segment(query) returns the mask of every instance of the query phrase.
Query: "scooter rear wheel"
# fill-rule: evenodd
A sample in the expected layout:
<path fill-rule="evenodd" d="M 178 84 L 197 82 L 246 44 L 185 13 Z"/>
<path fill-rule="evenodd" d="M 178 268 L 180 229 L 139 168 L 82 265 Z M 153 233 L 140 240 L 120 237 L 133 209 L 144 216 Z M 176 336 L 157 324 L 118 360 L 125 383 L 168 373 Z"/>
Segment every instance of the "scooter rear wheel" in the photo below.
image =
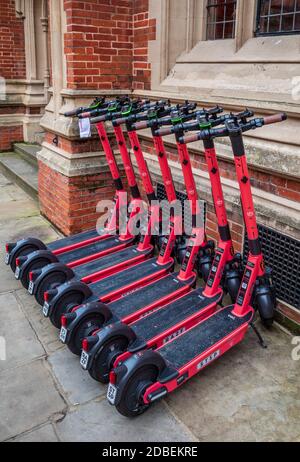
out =
<path fill-rule="evenodd" d="M 144 366 L 135 373 L 130 379 L 124 388 L 121 398 L 118 405 L 116 405 L 117 410 L 123 415 L 127 417 L 135 417 L 144 413 L 150 406 L 150 404 L 145 404 L 143 401 L 143 395 L 148 387 L 155 383 L 158 374 L 157 369 L 153 366 Z"/>
<path fill-rule="evenodd" d="M 17 271 L 16 270 L 16 259 L 22 256 L 26 256 L 34 252 L 39 249 L 35 246 L 31 245 L 25 245 L 19 249 L 14 256 L 14 257 L 10 263 L 10 266 L 13 272 Z"/>
<path fill-rule="evenodd" d="M 80 292 L 73 291 L 62 296 L 55 304 L 52 310 L 49 318 L 51 322 L 56 328 L 61 329 L 61 318 L 63 314 L 69 313 L 77 306 L 81 305 L 84 299 L 84 295 Z"/>
<path fill-rule="evenodd" d="M 92 366 L 89 370 L 90 376 L 97 381 L 105 384 L 109 382 L 109 374 L 111 370 L 111 366 L 116 358 L 121 354 L 125 352 L 127 348 L 129 343 L 127 338 L 123 336 L 120 336 L 113 338 L 104 343 L 94 360 Z"/>
<path fill-rule="evenodd" d="M 22 278 L 21 276 L 20 280 L 24 288 L 28 289 L 30 280 L 29 277 L 30 272 L 44 267 L 45 266 L 49 264 L 49 260 L 44 258 L 41 258 L 34 261 L 27 267 L 25 271 L 23 271 Z"/>
<path fill-rule="evenodd" d="M 77 328 L 68 344 L 68 347 L 73 354 L 80 356 L 82 348 L 82 343 L 83 339 L 90 336 L 94 332 L 102 327 L 104 322 L 104 317 L 100 315 L 91 315 L 82 320 L 81 324 Z"/>
<path fill-rule="evenodd" d="M 61 271 L 57 271 L 51 273 L 43 278 L 43 280 L 39 283 L 35 294 L 35 298 L 38 303 L 42 306 L 43 306 L 44 302 L 44 293 L 59 286 L 60 285 L 65 283 L 66 281 L 66 275 Z"/>

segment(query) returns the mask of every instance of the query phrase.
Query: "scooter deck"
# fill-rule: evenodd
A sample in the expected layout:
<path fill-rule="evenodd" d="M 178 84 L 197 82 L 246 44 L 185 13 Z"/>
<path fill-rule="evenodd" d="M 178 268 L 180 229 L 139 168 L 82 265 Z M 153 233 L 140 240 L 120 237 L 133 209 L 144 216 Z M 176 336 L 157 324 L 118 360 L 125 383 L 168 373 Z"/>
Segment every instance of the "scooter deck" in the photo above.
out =
<path fill-rule="evenodd" d="M 126 317 L 148 306 L 154 302 L 179 290 L 187 284 L 177 279 L 178 273 L 172 273 L 157 281 L 139 289 L 136 291 L 128 295 L 109 304 L 112 313 L 121 319 Z M 137 271 L 137 277 L 140 275 Z"/>
<path fill-rule="evenodd" d="M 126 244 L 126 242 L 120 240 L 118 236 L 111 236 L 99 241 L 77 249 L 66 252 L 57 256 L 58 260 L 62 263 L 66 264 L 80 260 L 89 256 L 93 256 L 95 254 L 109 250 L 113 251 L 117 247 L 123 244 Z"/>
<path fill-rule="evenodd" d="M 80 279 L 84 277 L 117 265 L 123 263 L 128 262 L 129 265 L 131 260 L 135 259 L 141 255 L 148 255 L 150 251 L 141 251 L 137 250 L 137 246 L 132 246 L 113 254 L 108 255 L 95 260 L 91 262 L 80 265 L 74 268 L 73 270 L 76 276 L 80 278 Z"/>
<path fill-rule="evenodd" d="M 94 294 L 100 298 L 115 291 L 125 286 L 128 286 L 151 275 L 155 278 L 155 275 L 161 271 L 169 268 L 170 264 L 162 266 L 157 264 L 157 258 L 155 257 L 121 271 L 94 283 L 90 284 L 90 288 Z"/>
<path fill-rule="evenodd" d="M 208 298 L 203 295 L 204 288 L 199 288 L 185 295 L 148 316 L 137 321 L 131 325 L 132 330 L 134 331 L 138 339 L 146 342 L 165 331 L 187 319 L 195 314 L 201 314 L 201 311 L 211 305 L 218 304 L 222 298 L 221 292 L 214 297 Z"/>
<path fill-rule="evenodd" d="M 99 235 L 96 229 L 92 229 L 75 235 L 57 240 L 51 243 L 47 244 L 47 248 L 52 251 L 56 250 L 85 241 L 86 240 L 92 239 L 98 237 L 99 237 Z"/>
<path fill-rule="evenodd" d="M 178 370 L 217 343 L 221 341 L 244 324 L 250 322 L 252 318 L 251 312 L 243 317 L 237 317 L 232 314 L 234 306 L 229 306 L 216 313 L 206 320 L 202 322 L 167 344 L 157 350 L 167 363 Z"/>

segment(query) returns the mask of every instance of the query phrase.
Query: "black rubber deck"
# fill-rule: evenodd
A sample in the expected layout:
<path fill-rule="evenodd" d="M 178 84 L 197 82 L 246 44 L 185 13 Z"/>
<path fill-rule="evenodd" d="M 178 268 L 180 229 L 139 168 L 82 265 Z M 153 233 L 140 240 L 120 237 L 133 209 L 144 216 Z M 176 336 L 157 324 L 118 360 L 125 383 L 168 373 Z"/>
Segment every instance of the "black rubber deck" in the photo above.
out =
<path fill-rule="evenodd" d="M 114 315 L 121 319 L 149 305 L 154 301 L 156 301 L 178 290 L 186 284 L 181 282 L 177 278 L 178 273 L 174 273 L 164 277 L 164 278 L 154 282 L 153 283 L 138 290 L 129 295 L 110 304 L 110 308 Z"/>
<path fill-rule="evenodd" d="M 200 288 L 191 292 L 169 304 L 165 307 L 138 321 L 131 326 L 136 335 L 139 339 L 147 341 L 177 324 L 181 322 L 212 304 L 216 303 L 220 300 L 220 295 L 218 295 L 213 298 L 207 298 L 203 296 L 204 289 Z"/>
<path fill-rule="evenodd" d="M 92 239 L 98 236 L 100 236 L 99 235 L 96 229 L 86 231 L 82 233 L 76 234 L 76 235 L 60 239 L 49 244 L 47 244 L 47 248 L 50 250 L 56 250 L 67 246 L 76 244 L 85 240 Z"/>
<path fill-rule="evenodd" d="M 108 268 L 123 262 L 129 261 L 141 255 L 150 253 L 148 252 L 150 251 L 140 252 L 137 250 L 137 246 L 133 246 L 112 254 L 100 258 L 88 263 L 72 268 L 77 277 L 82 278 L 97 272 Z"/>
<path fill-rule="evenodd" d="M 251 318 L 251 313 L 242 318 L 235 317 L 232 313 L 234 306 L 229 306 L 213 315 L 209 318 L 158 350 L 164 359 L 166 361 L 174 368 L 179 369 L 212 346 L 227 336 L 246 322 L 250 322 Z"/>
<path fill-rule="evenodd" d="M 112 236 L 108 238 L 94 243 L 87 246 L 76 249 L 62 254 L 58 256 L 59 261 L 66 264 L 86 257 L 100 252 L 120 246 L 122 243 L 117 236 Z"/>
<path fill-rule="evenodd" d="M 138 280 L 140 280 L 150 275 L 154 277 L 157 273 L 165 268 L 169 268 L 170 265 L 161 266 L 157 264 L 157 259 L 156 257 L 138 264 L 135 266 L 127 268 L 113 275 L 103 279 L 95 283 L 90 284 L 89 286 L 93 293 L 100 297 L 102 297 L 118 289 L 131 284 Z"/>

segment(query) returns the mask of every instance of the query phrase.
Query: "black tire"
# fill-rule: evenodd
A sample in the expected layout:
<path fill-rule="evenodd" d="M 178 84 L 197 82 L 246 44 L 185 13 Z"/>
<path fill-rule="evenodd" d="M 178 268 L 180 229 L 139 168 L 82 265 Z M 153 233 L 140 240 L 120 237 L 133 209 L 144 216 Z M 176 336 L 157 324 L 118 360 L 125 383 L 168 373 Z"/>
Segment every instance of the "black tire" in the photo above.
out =
<path fill-rule="evenodd" d="M 85 297 L 83 293 L 77 291 L 73 291 L 61 296 L 60 298 L 55 304 L 51 312 L 50 319 L 51 322 L 56 328 L 61 329 L 61 315 L 71 312 L 73 308 L 82 304 Z"/>
<path fill-rule="evenodd" d="M 17 258 L 22 256 L 26 256 L 40 249 L 36 246 L 28 244 L 21 247 L 20 248 L 16 253 L 14 256 L 14 257 L 10 263 L 10 266 L 13 272 L 17 271 L 16 270 L 16 260 Z"/>
<path fill-rule="evenodd" d="M 239 291 L 241 282 L 241 278 L 237 277 L 235 278 L 231 278 L 226 281 L 226 288 L 229 295 L 231 299 L 233 304 L 235 304 Z"/>
<path fill-rule="evenodd" d="M 44 302 L 44 293 L 61 285 L 65 283 L 67 279 L 65 273 L 61 271 L 51 272 L 50 274 L 45 276 L 40 282 L 38 286 L 35 294 L 35 298 L 38 303 L 42 306 L 43 306 Z"/>
<path fill-rule="evenodd" d="M 44 258 L 39 258 L 28 265 L 25 271 L 23 271 L 22 278 L 21 276 L 20 280 L 24 288 L 28 289 L 30 280 L 29 279 L 29 275 L 31 271 L 42 268 L 50 263 L 50 261 L 48 259 Z"/>
<path fill-rule="evenodd" d="M 135 372 L 124 388 L 121 398 L 118 405 L 116 405 L 118 412 L 127 417 L 135 417 L 144 413 L 151 405 L 145 405 L 141 399 L 146 389 L 157 380 L 158 371 L 155 366 L 145 366 Z"/>
<path fill-rule="evenodd" d="M 85 337 L 89 337 L 94 332 L 102 327 L 104 322 L 104 317 L 100 315 L 93 314 L 93 315 L 88 316 L 82 320 L 71 337 L 69 344 L 68 342 L 68 347 L 73 354 L 80 356 L 82 348 L 82 341 Z"/>
<path fill-rule="evenodd" d="M 127 338 L 122 336 L 118 336 L 111 339 L 104 343 L 99 351 L 96 356 L 89 371 L 91 377 L 95 380 L 101 383 L 105 384 L 109 382 L 109 372 L 110 374 L 112 364 L 117 357 L 118 356 L 126 351 L 128 346 L 129 342 Z"/>
<path fill-rule="evenodd" d="M 274 316 L 275 316 L 274 312 L 276 303 L 275 297 L 273 295 L 271 290 L 268 292 L 263 293 L 265 294 L 257 295 L 256 297 L 256 301 L 259 314 L 262 322 L 264 326 L 268 329 L 272 327 L 274 320 Z"/>

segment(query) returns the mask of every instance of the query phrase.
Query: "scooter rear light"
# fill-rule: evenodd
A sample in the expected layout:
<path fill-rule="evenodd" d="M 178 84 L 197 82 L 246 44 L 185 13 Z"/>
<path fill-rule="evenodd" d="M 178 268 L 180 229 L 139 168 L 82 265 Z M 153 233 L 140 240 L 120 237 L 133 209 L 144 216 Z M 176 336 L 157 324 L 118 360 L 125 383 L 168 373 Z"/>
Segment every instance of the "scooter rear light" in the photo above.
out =
<path fill-rule="evenodd" d="M 82 349 L 87 352 L 88 352 L 89 348 L 89 343 L 87 339 L 85 337 L 82 342 Z"/>
<path fill-rule="evenodd" d="M 16 266 L 20 266 L 20 262 L 21 263 L 19 258 L 17 258 L 16 261 Z"/>
<path fill-rule="evenodd" d="M 64 315 L 62 315 L 61 318 L 61 326 L 63 327 L 67 327 L 67 317 Z"/>
<path fill-rule="evenodd" d="M 109 375 L 109 382 L 113 385 L 117 384 L 116 383 L 116 379 L 117 377 L 115 372 L 113 371 L 111 371 Z"/>
<path fill-rule="evenodd" d="M 44 292 L 44 301 L 47 302 L 49 301 L 49 292 Z"/>
<path fill-rule="evenodd" d="M 6 252 L 9 253 L 9 245 L 7 242 L 5 245 Z"/>

